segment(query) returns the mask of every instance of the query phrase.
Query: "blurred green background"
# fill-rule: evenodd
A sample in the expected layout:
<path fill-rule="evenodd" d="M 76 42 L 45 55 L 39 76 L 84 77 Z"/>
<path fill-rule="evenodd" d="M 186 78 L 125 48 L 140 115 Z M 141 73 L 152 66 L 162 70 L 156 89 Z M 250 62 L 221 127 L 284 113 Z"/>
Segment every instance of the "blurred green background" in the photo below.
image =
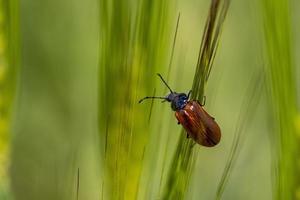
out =
<path fill-rule="evenodd" d="M 169 104 L 151 100 L 138 105 L 138 99 L 148 95 L 164 96 L 168 91 L 156 75 L 157 71 L 163 75 L 174 91 L 187 92 L 192 86 L 202 35 L 209 9 L 210 0 L 180 0 L 133 0 L 127 1 L 109 0 L 63 0 L 28 0 L 24 1 L 10 0 L 0 0 L 0 176 L 0 199 L 34 200 L 103 199 L 164 199 L 163 194 L 172 194 L 174 188 L 167 187 L 170 177 L 171 161 L 181 158 L 173 157 L 182 131 Z M 213 68 L 205 90 L 206 100 L 205 110 L 215 117 L 222 131 L 222 140 L 216 147 L 208 148 L 197 145 L 193 147 L 195 164 L 187 189 L 173 192 L 179 199 L 218 199 L 217 190 L 227 162 L 232 166 L 224 175 L 228 176 L 221 199 L 262 199 L 300 199 L 299 149 L 300 119 L 299 109 L 300 85 L 299 54 L 300 50 L 299 1 L 272 0 L 254 1 L 231 1 L 224 25 Z M 180 19 L 173 59 L 169 67 L 177 18 L 180 11 Z M 235 153 L 234 161 L 230 160 L 230 152 Z M 178 179 L 177 186 L 185 180 Z M 262 85 L 257 82 L 263 78 Z M 173 176 L 182 177 L 179 173 Z"/>

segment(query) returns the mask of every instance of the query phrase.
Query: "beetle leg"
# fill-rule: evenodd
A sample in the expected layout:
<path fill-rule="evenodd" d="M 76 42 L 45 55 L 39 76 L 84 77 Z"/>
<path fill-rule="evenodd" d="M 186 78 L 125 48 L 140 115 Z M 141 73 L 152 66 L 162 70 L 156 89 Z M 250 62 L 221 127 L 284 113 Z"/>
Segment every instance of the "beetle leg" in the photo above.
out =
<path fill-rule="evenodd" d="M 203 103 L 200 103 L 201 106 L 205 106 L 206 100 L 206 96 L 203 96 Z"/>
<path fill-rule="evenodd" d="M 188 100 L 192 91 L 191 89 L 188 93 L 187 99 L 188 97 Z"/>
<path fill-rule="evenodd" d="M 179 125 L 180 123 L 178 120 L 177 124 Z"/>

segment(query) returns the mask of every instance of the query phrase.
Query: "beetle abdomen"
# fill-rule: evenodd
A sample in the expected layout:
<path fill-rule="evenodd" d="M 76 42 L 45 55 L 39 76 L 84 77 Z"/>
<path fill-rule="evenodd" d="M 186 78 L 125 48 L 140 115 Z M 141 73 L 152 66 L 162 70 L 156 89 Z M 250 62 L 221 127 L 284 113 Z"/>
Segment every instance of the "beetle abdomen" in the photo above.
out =
<path fill-rule="evenodd" d="M 216 146 L 214 145 L 218 144 L 221 138 L 221 134 L 220 129 L 218 125 L 215 121 L 201 106 L 197 101 L 189 101 L 184 108 L 175 112 L 175 115 L 177 119 L 182 125 L 185 129 L 191 138 L 195 140 L 198 144 L 209 147 Z"/>

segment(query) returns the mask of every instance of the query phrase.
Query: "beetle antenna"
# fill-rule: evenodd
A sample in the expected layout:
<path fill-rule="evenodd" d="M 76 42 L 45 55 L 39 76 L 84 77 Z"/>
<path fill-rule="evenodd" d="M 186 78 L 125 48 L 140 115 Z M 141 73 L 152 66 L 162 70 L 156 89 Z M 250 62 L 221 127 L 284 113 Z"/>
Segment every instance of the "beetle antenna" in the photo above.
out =
<path fill-rule="evenodd" d="M 166 97 L 159 97 L 151 96 L 153 97 L 146 96 L 148 97 L 145 97 L 140 100 L 139 99 L 139 103 L 140 103 L 145 100 L 148 99 L 162 99 L 166 100 Z"/>
<path fill-rule="evenodd" d="M 173 93 L 173 92 L 169 86 L 166 82 L 161 75 L 162 74 L 157 73 L 157 74 L 161 79 L 166 86 L 167 86 L 171 93 Z"/>

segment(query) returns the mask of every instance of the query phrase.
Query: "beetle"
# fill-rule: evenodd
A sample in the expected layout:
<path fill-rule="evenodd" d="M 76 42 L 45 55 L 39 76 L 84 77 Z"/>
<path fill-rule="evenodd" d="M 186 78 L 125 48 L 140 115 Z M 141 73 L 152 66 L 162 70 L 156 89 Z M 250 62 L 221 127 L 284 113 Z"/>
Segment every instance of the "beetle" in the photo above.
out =
<path fill-rule="evenodd" d="M 191 92 L 189 90 L 188 94 L 182 93 L 173 92 L 173 91 L 166 82 L 161 75 L 162 74 L 157 74 L 165 85 L 166 85 L 170 92 L 166 97 L 147 96 L 138 101 L 140 103 L 147 99 L 163 99 L 162 103 L 166 101 L 171 103 L 171 107 L 174 112 L 175 110 L 175 115 L 178 121 L 178 124 L 181 124 L 187 132 L 187 138 L 191 138 L 197 143 L 203 146 L 212 147 L 216 145 L 220 142 L 221 136 L 221 131 L 219 126 L 216 122 L 214 118 L 207 113 L 203 108 L 203 105 L 199 101 L 195 100 L 189 100 Z"/>

